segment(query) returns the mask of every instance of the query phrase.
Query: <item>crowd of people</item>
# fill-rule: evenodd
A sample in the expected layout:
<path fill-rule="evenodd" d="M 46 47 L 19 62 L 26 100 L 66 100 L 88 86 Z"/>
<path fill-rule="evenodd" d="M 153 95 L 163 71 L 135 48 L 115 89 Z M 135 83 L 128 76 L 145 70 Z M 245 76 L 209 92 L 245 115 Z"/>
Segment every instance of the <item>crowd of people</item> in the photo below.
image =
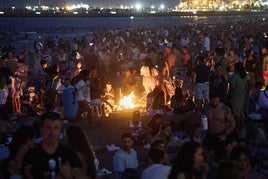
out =
<path fill-rule="evenodd" d="M 27 178 L 97 178 L 97 169 L 93 147 L 84 130 L 74 124 L 67 127 L 63 143 L 58 139 L 61 132 L 61 114 L 66 118 L 71 118 L 74 123 L 86 118 L 91 125 L 92 119 L 102 117 L 117 109 L 121 97 L 133 93 L 136 98 L 134 102 L 143 106 L 145 111 L 153 117 L 143 126 L 136 111 L 130 123 L 129 132 L 121 135 L 122 146 L 115 154 L 113 160 L 114 174 L 115 178 L 190 178 L 244 178 L 268 177 L 265 172 L 268 168 L 267 163 L 268 155 L 266 134 L 268 114 L 268 42 L 266 29 L 268 25 L 265 19 L 260 20 L 232 22 L 212 24 L 197 24 L 156 28 L 150 27 L 142 27 L 131 29 L 107 30 L 95 32 L 93 36 L 87 34 L 81 39 L 56 38 L 51 33 L 45 37 L 36 39 L 33 51 L 25 49 L 16 56 L 11 48 L 3 48 L 7 54 L 0 60 L 0 140 L 10 131 L 15 132 L 13 140 L 9 146 L 10 155 L 2 164 L 2 174 L 4 178 L 23 176 Z M 10 124 L 11 118 L 29 115 L 40 115 L 37 132 L 33 127 L 23 126 L 17 130 Z M 148 164 L 141 173 L 134 145 L 149 146 Z M 164 121 L 162 115 L 184 115 L 189 113 L 198 114 L 196 119 Z M 74 114 L 68 116 L 59 110 L 69 106 L 77 107 Z M 43 137 L 42 145 L 32 148 L 36 135 Z M 67 97 L 66 89 L 72 89 Z M 201 116 L 206 119 L 203 124 L 200 119 Z"/>

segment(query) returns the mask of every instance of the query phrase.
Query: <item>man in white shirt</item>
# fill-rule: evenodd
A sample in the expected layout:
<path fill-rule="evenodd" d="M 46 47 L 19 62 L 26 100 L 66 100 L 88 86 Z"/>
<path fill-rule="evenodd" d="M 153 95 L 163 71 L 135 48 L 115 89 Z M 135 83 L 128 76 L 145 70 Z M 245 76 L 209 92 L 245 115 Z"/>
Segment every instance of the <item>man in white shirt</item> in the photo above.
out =
<path fill-rule="evenodd" d="M 87 112 L 87 119 L 89 119 L 90 121 L 91 116 L 91 112 L 89 104 L 90 100 L 90 88 L 89 71 L 87 70 L 82 70 L 79 75 L 80 75 L 80 80 L 76 83 L 74 87 L 75 89 L 73 95 L 73 104 L 75 104 L 76 98 L 77 95 L 78 106 L 78 110 L 76 116 L 76 120 L 80 120 L 82 118 L 80 118 L 82 113 Z"/>
<path fill-rule="evenodd" d="M 153 178 L 162 179 L 168 179 L 168 178 L 171 168 L 171 167 L 163 164 L 167 162 L 166 160 L 165 153 L 165 152 L 161 150 L 157 149 L 153 149 L 152 151 L 151 149 L 149 156 L 152 161 L 153 161 L 153 165 L 150 166 L 143 170 L 142 175 L 142 179 L 155 179 Z"/>
<path fill-rule="evenodd" d="M 137 169 L 138 165 L 137 155 L 136 152 L 132 147 L 134 143 L 134 141 L 132 135 L 129 133 L 125 133 L 121 135 L 121 140 L 123 144 L 122 148 L 119 149 L 115 154 L 113 158 L 113 165 L 116 178 L 117 179 L 119 179 L 123 177 L 125 169 Z"/>

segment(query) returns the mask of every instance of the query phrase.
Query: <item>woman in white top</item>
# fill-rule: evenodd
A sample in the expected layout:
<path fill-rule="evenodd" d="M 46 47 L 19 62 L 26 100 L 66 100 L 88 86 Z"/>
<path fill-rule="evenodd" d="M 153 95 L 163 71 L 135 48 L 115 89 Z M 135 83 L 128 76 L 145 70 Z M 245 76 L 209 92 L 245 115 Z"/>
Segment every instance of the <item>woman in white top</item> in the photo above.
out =
<path fill-rule="evenodd" d="M 158 76 L 158 72 L 156 68 L 154 67 L 150 58 L 146 57 L 144 60 L 144 64 L 141 68 L 140 71 L 140 75 L 143 76 L 143 85 L 145 89 L 147 95 L 149 93 L 155 88 L 157 81 L 156 77 Z"/>

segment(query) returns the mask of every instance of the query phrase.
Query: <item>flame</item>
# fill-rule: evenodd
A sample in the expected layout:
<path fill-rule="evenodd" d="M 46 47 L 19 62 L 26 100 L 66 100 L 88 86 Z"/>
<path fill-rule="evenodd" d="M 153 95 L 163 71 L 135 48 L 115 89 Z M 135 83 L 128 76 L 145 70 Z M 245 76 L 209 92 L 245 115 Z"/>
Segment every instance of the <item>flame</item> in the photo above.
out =
<path fill-rule="evenodd" d="M 125 96 L 124 95 L 122 99 L 120 99 L 119 108 L 120 109 L 132 109 L 136 107 L 135 103 L 134 105 L 135 94 L 134 96 L 134 91 L 133 91 L 129 94 L 131 95 Z"/>

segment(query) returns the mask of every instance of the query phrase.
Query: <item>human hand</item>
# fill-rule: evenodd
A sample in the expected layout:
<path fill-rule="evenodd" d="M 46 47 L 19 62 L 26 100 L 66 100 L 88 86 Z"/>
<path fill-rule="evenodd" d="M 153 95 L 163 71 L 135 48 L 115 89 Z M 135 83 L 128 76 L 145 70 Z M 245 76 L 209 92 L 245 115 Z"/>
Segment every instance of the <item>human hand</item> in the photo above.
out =
<path fill-rule="evenodd" d="M 224 134 L 221 135 L 217 138 L 221 141 L 219 142 L 224 142 L 226 139 L 226 135 Z"/>
<path fill-rule="evenodd" d="M 59 168 L 59 175 L 64 178 L 68 178 L 66 179 L 70 178 L 73 178 L 72 170 L 68 162 L 65 163 L 61 166 Z"/>

